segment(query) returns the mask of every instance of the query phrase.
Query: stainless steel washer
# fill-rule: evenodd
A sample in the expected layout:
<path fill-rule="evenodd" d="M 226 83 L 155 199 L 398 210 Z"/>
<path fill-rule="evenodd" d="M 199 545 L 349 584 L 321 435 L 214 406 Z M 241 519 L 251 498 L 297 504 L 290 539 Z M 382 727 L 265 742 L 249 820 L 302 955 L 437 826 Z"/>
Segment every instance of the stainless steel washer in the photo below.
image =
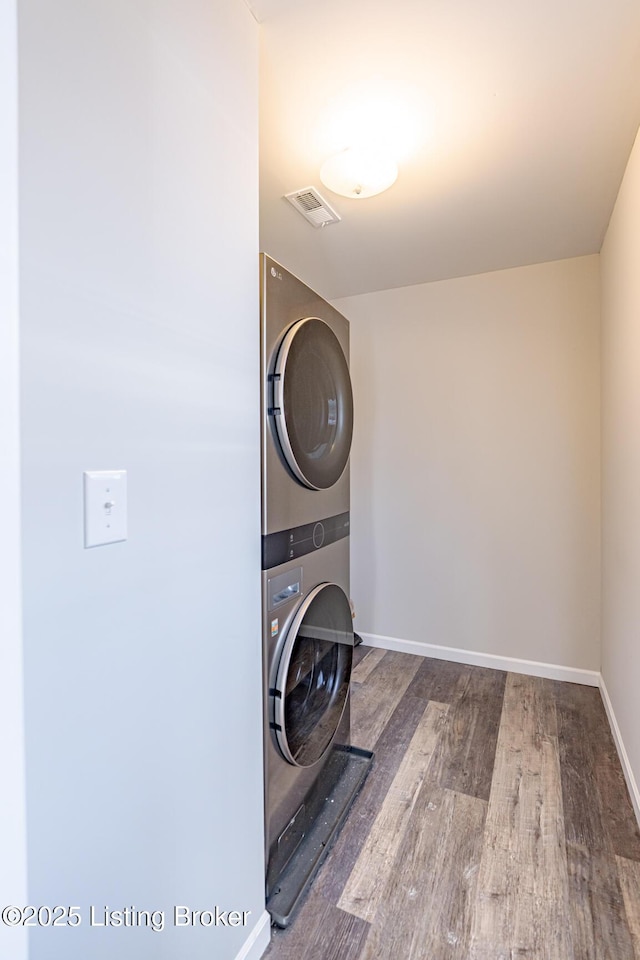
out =
<path fill-rule="evenodd" d="M 350 747 L 350 703 L 349 690 L 354 640 L 349 598 L 349 540 L 344 538 L 305 557 L 263 572 L 263 620 L 265 659 L 265 813 L 268 895 L 311 827 L 318 811 L 317 799 L 323 800 L 330 785 L 322 779 L 330 762 L 335 766 L 337 754 Z"/>

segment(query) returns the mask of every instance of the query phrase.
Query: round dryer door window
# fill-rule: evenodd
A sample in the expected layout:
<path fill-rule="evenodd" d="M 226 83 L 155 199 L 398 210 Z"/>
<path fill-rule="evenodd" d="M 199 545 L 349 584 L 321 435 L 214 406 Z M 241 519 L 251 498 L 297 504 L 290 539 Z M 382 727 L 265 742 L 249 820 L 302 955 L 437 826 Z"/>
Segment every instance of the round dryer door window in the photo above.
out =
<path fill-rule="evenodd" d="M 335 736 L 347 702 L 352 664 L 354 637 L 350 604 L 344 592 L 337 584 L 323 583 L 314 588 L 302 602 L 294 617 L 286 637 L 278 669 L 274 702 L 275 733 L 283 756 L 291 763 L 303 767 L 311 766 L 322 758 Z"/>
<path fill-rule="evenodd" d="M 284 456 L 295 477 L 303 484 L 313 489 L 326 489 L 334 485 L 343 473 L 349 457 L 353 428 L 353 403 L 348 364 L 338 338 L 327 323 L 317 318 L 307 318 L 296 322 L 285 335 L 278 354 L 274 376 L 274 402 L 277 433 Z"/>

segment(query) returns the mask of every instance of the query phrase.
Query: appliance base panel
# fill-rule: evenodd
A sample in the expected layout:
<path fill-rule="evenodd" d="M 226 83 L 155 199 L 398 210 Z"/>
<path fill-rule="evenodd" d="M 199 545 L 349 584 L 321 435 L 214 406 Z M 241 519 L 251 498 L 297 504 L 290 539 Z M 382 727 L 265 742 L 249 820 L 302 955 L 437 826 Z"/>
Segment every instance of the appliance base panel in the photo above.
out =
<path fill-rule="evenodd" d="M 267 908 L 274 924 L 282 928 L 289 925 L 294 911 L 329 850 L 369 772 L 374 756 L 371 751 L 351 746 L 336 749 L 323 773 L 322 782 L 313 814 L 313 821 L 288 865 L 272 885 L 272 890 L 267 901 Z"/>

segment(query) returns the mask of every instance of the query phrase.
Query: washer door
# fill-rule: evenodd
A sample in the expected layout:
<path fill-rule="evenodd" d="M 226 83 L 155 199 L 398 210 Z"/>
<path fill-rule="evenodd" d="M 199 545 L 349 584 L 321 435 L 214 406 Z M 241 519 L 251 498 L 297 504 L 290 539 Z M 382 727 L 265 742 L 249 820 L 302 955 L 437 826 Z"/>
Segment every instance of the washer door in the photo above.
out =
<path fill-rule="evenodd" d="M 352 664 L 354 637 L 350 605 L 344 591 L 334 583 L 323 583 L 314 588 L 302 602 L 293 619 L 285 640 L 279 664 L 273 699 L 276 738 L 282 754 L 290 763 L 304 767 L 311 766 L 321 759 L 329 747 L 337 730 L 347 702 Z"/>
<path fill-rule="evenodd" d="M 295 477 L 303 484 L 313 489 L 326 489 L 334 485 L 343 473 L 349 457 L 353 428 L 353 401 L 348 365 L 339 341 L 328 324 L 317 318 L 307 318 L 296 322 L 285 335 L 277 357 L 274 375 L 274 412 L 278 438 L 285 458 Z"/>

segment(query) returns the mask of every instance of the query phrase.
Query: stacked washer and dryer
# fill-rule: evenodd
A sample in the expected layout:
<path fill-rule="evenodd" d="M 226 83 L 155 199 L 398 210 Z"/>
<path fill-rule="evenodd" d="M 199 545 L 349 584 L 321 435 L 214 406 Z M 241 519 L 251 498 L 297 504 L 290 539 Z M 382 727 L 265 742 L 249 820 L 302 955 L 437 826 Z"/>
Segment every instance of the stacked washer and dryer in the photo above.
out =
<path fill-rule="evenodd" d="M 262 628 L 263 633 L 265 804 L 267 906 L 275 923 L 285 926 L 367 773 L 373 755 L 352 746 L 350 736 L 350 684 L 354 639 L 349 593 L 349 457 L 353 425 L 353 405 L 348 363 L 349 322 L 324 300 L 264 253 L 261 257 Z"/>

